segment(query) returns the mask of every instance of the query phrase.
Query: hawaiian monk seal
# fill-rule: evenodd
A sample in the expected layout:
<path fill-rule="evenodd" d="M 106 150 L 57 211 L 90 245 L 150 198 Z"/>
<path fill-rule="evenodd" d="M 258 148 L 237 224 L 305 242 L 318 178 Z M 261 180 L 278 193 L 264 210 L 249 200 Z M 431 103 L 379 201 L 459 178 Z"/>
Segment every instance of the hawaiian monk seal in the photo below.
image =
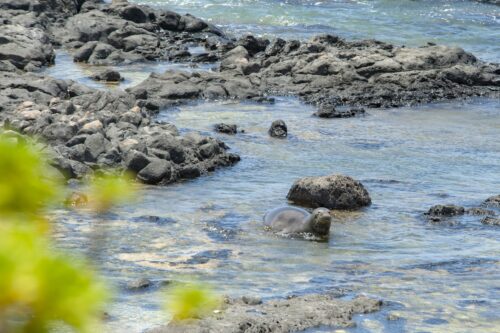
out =
<path fill-rule="evenodd" d="M 328 236 L 331 223 L 331 217 L 327 208 L 316 208 L 311 214 L 304 209 L 288 206 L 273 209 L 266 213 L 264 217 L 264 224 L 269 227 L 274 231 L 286 234 L 311 233 L 318 236 Z"/>

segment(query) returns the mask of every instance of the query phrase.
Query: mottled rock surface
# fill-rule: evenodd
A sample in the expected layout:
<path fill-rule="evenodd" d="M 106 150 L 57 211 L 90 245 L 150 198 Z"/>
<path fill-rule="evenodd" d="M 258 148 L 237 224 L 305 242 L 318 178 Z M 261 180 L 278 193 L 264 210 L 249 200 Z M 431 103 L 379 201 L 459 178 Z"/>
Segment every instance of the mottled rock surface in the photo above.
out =
<path fill-rule="evenodd" d="M 282 120 L 275 120 L 271 125 L 268 131 L 269 135 L 272 137 L 280 138 L 284 138 L 288 136 L 288 131 L 286 123 Z"/>
<path fill-rule="evenodd" d="M 189 320 L 178 322 L 172 322 L 167 325 L 148 331 L 148 333 L 215 332 L 226 333 L 243 332 L 248 333 L 267 332 L 282 333 L 297 332 L 321 326 L 342 327 L 352 326 L 354 323 L 352 319 L 355 314 L 363 314 L 378 311 L 382 305 L 381 301 L 361 296 L 350 300 L 340 300 L 327 295 L 308 295 L 306 296 L 293 297 L 283 300 L 273 300 L 262 303 L 245 301 L 241 299 L 227 299 L 220 310 L 206 318 Z"/>
<path fill-rule="evenodd" d="M 337 209 L 352 210 L 361 208 L 371 204 L 371 199 L 368 192 L 361 183 L 348 176 L 336 174 L 334 175 L 315 177 L 306 177 L 295 181 L 288 193 L 287 198 L 294 203 L 305 206 L 314 208 L 319 207 L 323 207 L 331 209 Z"/>
<path fill-rule="evenodd" d="M 491 207 L 500 208 L 500 195 L 497 195 L 490 197 L 484 201 L 482 205 L 486 207 Z"/>

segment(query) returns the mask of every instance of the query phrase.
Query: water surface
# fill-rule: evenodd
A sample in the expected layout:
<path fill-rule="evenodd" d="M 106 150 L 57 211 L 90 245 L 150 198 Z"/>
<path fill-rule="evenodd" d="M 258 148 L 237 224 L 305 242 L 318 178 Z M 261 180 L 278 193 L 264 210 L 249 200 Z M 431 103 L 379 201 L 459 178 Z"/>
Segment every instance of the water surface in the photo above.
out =
<path fill-rule="evenodd" d="M 327 120 L 311 117 L 313 109 L 292 98 L 277 98 L 276 104 L 263 104 L 228 102 L 195 104 L 163 112 L 159 119 L 173 122 L 184 132 L 195 130 L 211 136 L 213 124 L 220 121 L 237 124 L 246 131 L 235 136 L 217 135 L 242 156 L 242 161 L 234 167 L 221 170 L 202 178 L 166 187 L 146 188 L 142 202 L 119 209 L 106 223 L 107 241 L 103 256 L 105 275 L 119 286 L 137 277 L 147 277 L 156 281 L 198 279 L 212 284 L 219 292 L 235 296 L 252 294 L 266 297 L 281 297 L 293 293 L 336 291 L 350 295 L 361 293 L 384 299 L 388 305 L 383 314 L 359 317 L 356 332 L 424 332 L 497 332 L 500 324 L 497 309 L 500 304 L 500 228 L 481 225 L 476 218 L 464 218 L 455 226 L 429 224 L 421 216 L 430 206 L 439 203 L 452 203 L 470 206 L 476 205 L 500 189 L 500 144 L 497 139 L 500 128 L 500 101 L 480 99 L 390 110 L 368 110 L 368 115 L 360 118 Z M 287 204 L 286 193 L 295 179 L 310 175 L 323 175 L 331 173 L 349 174 L 363 182 L 372 196 L 373 205 L 357 213 L 337 212 L 329 241 L 324 243 L 278 237 L 264 230 L 261 221 L 266 210 Z M 109 310 L 113 320 L 107 324 L 109 331 L 122 330 L 137 332 L 165 321 L 167 317 L 161 311 L 162 295 L 158 289 L 145 293 L 120 292 L 118 302 Z M 94 223 L 85 215 L 65 215 L 58 225 L 60 240 L 66 246 L 81 249 L 87 247 Z M 266 131 L 271 122 L 280 117 L 289 125 L 290 138 L 282 140 L 269 138 Z M 390 322 L 385 319 L 387 311 L 400 316 L 401 320 Z M 160 221 L 150 220 L 150 214 L 162 217 Z"/>
<path fill-rule="evenodd" d="M 304 39 L 319 33 L 332 33 L 351 39 L 364 39 L 373 38 L 402 45 L 419 46 L 430 42 L 461 47 L 472 52 L 486 61 L 500 62 L 500 6 L 482 3 L 470 0 L 340 0 L 214 0 L 133 0 L 138 3 L 165 8 L 183 13 L 190 13 L 217 24 L 238 35 L 246 33 Z"/>

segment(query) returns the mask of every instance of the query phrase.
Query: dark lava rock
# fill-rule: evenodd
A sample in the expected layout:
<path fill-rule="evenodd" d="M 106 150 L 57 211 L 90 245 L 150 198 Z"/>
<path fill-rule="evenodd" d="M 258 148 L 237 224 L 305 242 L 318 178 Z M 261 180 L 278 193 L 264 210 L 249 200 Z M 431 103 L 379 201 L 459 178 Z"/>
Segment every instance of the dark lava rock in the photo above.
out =
<path fill-rule="evenodd" d="M 55 57 L 55 53 L 47 35 L 43 30 L 36 28 L 31 28 L 20 25 L 3 24 L 0 30 L 0 60 L 6 60 L 19 69 L 31 71 L 38 69 L 44 65 L 53 64 Z"/>
<path fill-rule="evenodd" d="M 348 110 L 338 110 L 332 105 L 321 105 L 318 111 L 313 114 L 321 118 L 348 118 L 353 117 L 359 115 L 364 115 L 365 113 L 365 109 L 363 108 L 352 108 Z"/>
<path fill-rule="evenodd" d="M 233 124 L 232 124 L 219 123 L 214 125 L 214 130 L 217 132 L 227 134 L 236 134 L 237 132 L 237 125 Z"/>
<path fill-rule="evenodd" d="M 478 216 L 483 215 L 495 215 L 496 213 L 492 210 L 482 208 L 474 207 L 476 208 L 470 208 L 465 210 L 466 214 Z"/>
<path fill-rule="evenodd" d="M 488 216 L 484 218 L 481 221 L 482 224 L 494 226 L 500 226 L 500 219 L 495 217 Z"/>
<path fill-rule="evenodd" d="M 152 333 L 193 332 L 191 333 L 212 332 L 228 333 L 239 332 L 264 332 L 283 333 L 304 331 L 322 326 L 333 327 L 349 327 L 354 325 L 353 314 L 364 314 L 379 311 L 382 305 L 380 300 L 372 299 L 362 296 L 349 300 L 338 299 L 328 295 L 305 295 L 283 299 L 279 299 L 257 304 L 247 304 L 243 299 L 232 299 L 226 298 L 224 303 L 220 306 L 220 310 L 201 319 L 193 319 L 182 321 L 173 321 L 166 325 L 147 331 Z"/>
<path fill-rule="evenodd" d="M 431 217 L 450 217 L 454 216 L 463 215 L 465 214 L 465 208 L 460 206 L 452 205 L 436 205 L 432 207 L 431 207 L 427 213 L 425 214 Z"/>
<path fill-rule="evenodd" d="M 318 177 L 307 177 L 297 180 L 292 186 L 288 193 L 287 198 L 291 201 L 297 204 L 313 208 L 320 207 L 324 207 L 330 209 L 339 209 L 352 210 L 367 206 L 371 204 L 371 199 L 368 192 L 361 183 L 348 176 L 340 175 L 333 175 Z"/>
<path fill-rule="evenodd" d="M 118 82 L 123 80 L 119 72 L 112 70 L 106 70 L 104 71 L 96 74 L 92 76 L 92 80 L 93 79 L 97 81 L 114 82 Z"/>
<path fill-rule="evenodd" d="M 486 207 L 489 207 L 500 208 L 500 195 L 498 195 L 490 197 L 484 201 L 482 205 Z"/>
<path fill-rule="evenodd" d="M 149 164 L 138 173 L 137 178 L 146 184 L 150 184 L 154 185 L 159 183 L 163 181 L 169 181 L 171 177 L 172 173 L 172 166 L 171 162 L 165 160 L 157 159 L 153 159 Z"/>
<path fill-rule="evenodd" d="M 136 150 L 131 150 L 127 155 L 125 161 L 125 165 L 126 169 L 137 173 L 147 166 L 150 162 L 150 158 L 143 153 L 140 152 Z"/>
<path fill-rule="evenodd" d="M 287 127 L 284 121 L 282 120 L 277 120 L 272 123 L 270 128 L 268 132 L 271 137 L 282 138 L 288 137 L 287 136 Z"/>

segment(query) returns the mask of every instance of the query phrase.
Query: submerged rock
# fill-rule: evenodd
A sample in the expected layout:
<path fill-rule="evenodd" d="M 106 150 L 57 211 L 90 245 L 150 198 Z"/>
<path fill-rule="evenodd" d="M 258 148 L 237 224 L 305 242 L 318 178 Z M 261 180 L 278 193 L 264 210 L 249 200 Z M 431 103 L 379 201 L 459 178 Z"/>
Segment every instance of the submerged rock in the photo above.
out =
<path fill-rule="evenodd" d="M 214 125 L 214 130 L 217 132 L 227 134 L 236 134 L 237 132 L 237 125 L 235 124 L 231 124 L 219 123 Z"/>
<path fill-rule="evenodd" d="M 478 216 L 483 215 L 495 215 L 496 213 L 492 210 L 482 208 L 474 207 L 475 208 L 470 208 L 465 211 L 467 214 L 472 215 Z"/>
<path fill-rule="evenodd" d="M 460 215 L 464 215 L 465 213 L 465 208 L 461 206 L 451 205 L 436 205 L 432 207 L 431 207 L 427 213 L 425 214 L 432 217 L 433 216 L 448 217 Z"/>
<path fill-rule="evenodd" d="M 500 219 L 495 217 L 489 216 L 486 217 L 481 220 L 481 222 L 482 224 L 494 226 L 500 226 Z"/>
<path fill-rule="evenodd" d="M 489 207 L 500 208 L 500 195 L 498 195 L 490 197 L 484 201 L 482 205 L 486 207 Z"/>
<path fill-rule="evenodd" d="M 279 138 L 283 138 L 287 137 L 288 132 L 287 131 L 287 126 L 283 120 L 277 120 L 272 123 L 270 128 L 269 128 L 268 132 L 271 137 Z"/>
<path fill-rule="evenodd" d="M 287 198 L 291 201 L 297 204 L 313 208 L 324 207 L 331 209 L 339 209 L 352 210 L 361 208 L 371 204 L 371 199 L 368 192 L 361 183 L 348 176 L 337 174 L 319 177 L 306 177 L 295 181 L 288 193 Z"/>
<path fill-rule="evenodd" d="M 268 301 L 263 303 L 255 302 L 248 302 L 248 297 L 241 299 L 226 299 L 219 309 L 204 319 L 193 319 L 175 322 L 171 322 L 167 325 L 148 331 L 148 333 L 199 332 L 218 332 L 222 333 L 245 332 L 264 332 L 283 333 L 303 331 L 321 326 L 346 327 L 354 325 L 353 316 L 357 314 L 364 314 L 379 311 L 383 303 L 379 300 L 373 299 L 362 296 L 349 300 L 341 300 L 328 295 L 308 295 Z"/>
<path fill-rule="evenodd" d="M 140 278 L 135 280 L 134 280 L 127 283 L 126 285 L 126 289 L 130 291 L 138 291 L 146 289 L 152 286 L 152 281 L 146 278 Z"/>

